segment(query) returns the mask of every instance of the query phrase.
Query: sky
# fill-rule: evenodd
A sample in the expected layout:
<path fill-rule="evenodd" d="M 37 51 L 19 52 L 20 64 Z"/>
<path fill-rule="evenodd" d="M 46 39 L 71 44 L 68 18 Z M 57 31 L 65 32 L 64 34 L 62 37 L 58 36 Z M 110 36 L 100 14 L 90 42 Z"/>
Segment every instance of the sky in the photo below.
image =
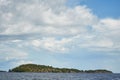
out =
<path fill-rule="evenodd" d="M 27 64 L 29 63 L 45 65 L 50 65 L 56 67 L 64 68 L 65 67 L 70 68 L 74 68 L 82 70 L 86 70 L 93 69 L 91 70 L 100 69 L 105 69 L 110 70 L 116 73 L 120 73 L 120 57 L 120 34 L 119 36 L 120 30 L 120 11 L 119 9 L 120 5 L 120 0 L 0 0 L 0 70 L 7 70 L 15 67 L 22 64 Z"/>

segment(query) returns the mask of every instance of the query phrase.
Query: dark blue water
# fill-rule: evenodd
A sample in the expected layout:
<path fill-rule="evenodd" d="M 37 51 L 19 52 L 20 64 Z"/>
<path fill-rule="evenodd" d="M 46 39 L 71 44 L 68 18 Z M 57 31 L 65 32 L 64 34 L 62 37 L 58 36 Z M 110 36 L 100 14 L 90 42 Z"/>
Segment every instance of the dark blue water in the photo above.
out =
<path fill-rule="evenodd" d="M 104 74 L 102 73 L 100 74 L 96 73 L 98 74 L 94 73 L 95 74 L 91 73 L 9 73 L 1 72 L 0 75 L 0 80 L 120 80 L 120 74 Z"/>

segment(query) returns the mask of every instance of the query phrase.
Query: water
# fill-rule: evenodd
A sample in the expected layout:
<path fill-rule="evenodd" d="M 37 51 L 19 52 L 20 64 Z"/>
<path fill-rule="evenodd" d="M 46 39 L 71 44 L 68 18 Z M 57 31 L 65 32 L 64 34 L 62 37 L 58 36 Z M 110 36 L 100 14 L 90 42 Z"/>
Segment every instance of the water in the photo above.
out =
<path fill-rule="evenodd" d="M 94 73 L 10 73 L 0 72 L 0 80 L 120 80 L 120 74 L 106 74 L 100 73 L 102 74 L 98 73 L 100 74 L 96 73 L 98 74 Z"/>

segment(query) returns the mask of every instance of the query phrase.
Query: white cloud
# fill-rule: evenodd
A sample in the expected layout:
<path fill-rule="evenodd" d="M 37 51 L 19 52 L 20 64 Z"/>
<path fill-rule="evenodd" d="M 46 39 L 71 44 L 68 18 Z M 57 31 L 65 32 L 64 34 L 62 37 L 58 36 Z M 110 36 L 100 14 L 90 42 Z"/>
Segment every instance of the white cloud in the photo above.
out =
<path fill-rule="evenodd" d="M 67 45 L 69 45 L 67 44 L 71 42 L 71 39 L 67 39 L 57 40 L 54 38 L 45 38 L 41 40 L 33 40 L 31 41 L 32 45 L 38 48 L 43 48 L 49 51 L 54 52 L 61 53 L 65 52 L 69 50 L 66 46 Z"/>
<path fill-rule="evenodd" d="M 10 2 L 11 1 L 5 0 L 0 0 L 0 6 L 3 5 L 8 5 Z"/>
<path fill-rule="evenodd" d="M 120 27 L 120 19 L 113 19 L 107 18 L 109 19 L 105 19 L 101 20 L 101 24 L 102 22 L 108 29 L 112 30 L 116 30 L 120 29 L 119 25 Z"/>
<path fill-rule="evenodd" d="M 1 46 L 0 52 L 0 56 L 1 54 L 0 59 L 2 61 L 6 61 L 15 60 L 19 60 L 26 59 L 28 55 L 28 54 L 19 50 L 13 49 L 9 47 L 10 48 L 2 48 Z"/>
<path fill-rule="evenodd" d="M 86 30 L 85 26 L 90 26 L 88 25 L 94 24 L 97 19 L 96 16 L 94 16 L 88 8 L 84 6 L 78 6 L 74 8 L 68 8 L 64 6 L 64 4 L 65 0 L 59 1 L 57 0 L 53 2 L 54 1 L 50 1 L 50 4 L 48 4 L 45 2 L 49 0 L 45 0 L 45 1 L 38 0 L 38 3 L 35 2 L 37 1 L 30 0 L 34 2 L 32 3 L 26 1 L 24 4 L 22 1 L 18 3 L 17 3 L 13 0 L 11 1 L 11 5 L 15 5 L 16 7 L 12 10 L 11 11 L 11 6 L 9 5 L 6 6 L 9 6 L 5 8 L 8 8 L 9 12 L 6 13 L 6 12 L 1 11 L 1 15 L 3 16 L 1 24 L 3 29 L 1 32 L 1 34 L 21 34 L 32 33 L 36 33 L 43 34 L 44 37 L 45 33 L 47 35 L 51 34 L 52 35 L 56 35 L 54 34 L 61 35 L 73 35 L 77 34 L 82 31 L 84 31 Z M 57 6 L 62 8 L 64 9 L 59 10 L 59 12 L 55 9 Z M 56 5 L 55 3 L 59 3 L 61 5 Z M 8 7 L 10 6 L 10 8 Z M 15 10 L 17 11 L 14 11 Z"/>
<path fill-rule="evenodd" d="M 96 38 L 99 39 L 98 41 L 101 46 L 103 45 L 106 46 L 106 49 L 109 48 L 107 49 L 111 48 L 113 50 L 120 50 L 120 47 L 117 46 L 120 44 L 120 34 L 119 36 L 120 30 L 120 26 L 119 28 L 120 24 L 120 20 L 118 19 L 106 18 L 108 19 L 101 19 L 99 23 L 97 25 L 93 25 L 94 28 L 97 34 Z M 103 43 L 101 43 L 102 40 Z"/>
<path fill-rule="evenodd" d="M 18 46 L 35 47 L 39 49 L 43 49 L 54 52 L 64 52 L 68 51 L 73 47 L 78 47 L 91 48 L 91 47 L 94 49 L 98 48 L 101 50 L 106 49 L 119 50 L 120 48 L 119 43 L 120 45 L 119 31 L 120 33 L 120 21 L 119 19 L 115 19 L 109 18 L 101 19 L 96 16 L 92 12 L 88 7 L 84 6 L 76 6 L 72 8 L 70 8 L 66 6 L 65 5 L 66 0 L 39 0 L 22 0 L 18 1 L 14 0 L 8 1 L 10 0 L 1 0 L 0 3 L 0 16 L 1 14 L 0 23 L 0 36 L 2 44 L 10 44 L 15 44 Z M 7 43 L 3 41 L 7 41 L 11 43 Z"/>
<path fill-rule="evenodd" d="M 120 27 L 120 19 L 116 19 L 108 18 L 104 18 L 106 19 L 101 19 L 98 24 L 92 26 L 98 31 L 101 32 L 106 32 L 104 33 L 108 32 L 119 31 L 120 29 L 119 25 Z"/>
<path fill-rule="evenodd" d="M 18 60 L 20 61 L 16 61 L 11 63 L 14 67 L 18 66 L 22 64 L 32 64 L 34 62 L 27 60 Z"/>

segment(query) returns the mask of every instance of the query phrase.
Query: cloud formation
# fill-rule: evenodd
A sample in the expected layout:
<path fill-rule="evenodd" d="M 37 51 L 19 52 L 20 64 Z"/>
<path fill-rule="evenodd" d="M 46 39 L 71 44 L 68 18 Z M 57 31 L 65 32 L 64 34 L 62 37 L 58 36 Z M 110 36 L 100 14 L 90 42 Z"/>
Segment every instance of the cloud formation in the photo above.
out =
<path fill-rule="evenodd" d="M 110 18 L 101 19 L 92 13 L 91 9 L 90 9 L 86 6 L 76 6 L 72 7 L 72 8 L 65 5 L 66 1 L 66 0 L 38 0 L 1 0 L 0 3 L 0 16 L 1 14 L 0 23 L 0 44 L 2 44 L 7 48 L 8 44 L 10 46 L 14 44 L 11 49 L 21 49 L 20 47 L 31 47 L 36 48 L 40 50 L 43 49 L 54 53 L 63 53 L 68 52 L 75 47 L 83 48 L 87 48 L 90 50 L 112 51 L 120 51 L 120 38 L 119 34 L 120 30 L 120 19 L 116 19 Z"/>

